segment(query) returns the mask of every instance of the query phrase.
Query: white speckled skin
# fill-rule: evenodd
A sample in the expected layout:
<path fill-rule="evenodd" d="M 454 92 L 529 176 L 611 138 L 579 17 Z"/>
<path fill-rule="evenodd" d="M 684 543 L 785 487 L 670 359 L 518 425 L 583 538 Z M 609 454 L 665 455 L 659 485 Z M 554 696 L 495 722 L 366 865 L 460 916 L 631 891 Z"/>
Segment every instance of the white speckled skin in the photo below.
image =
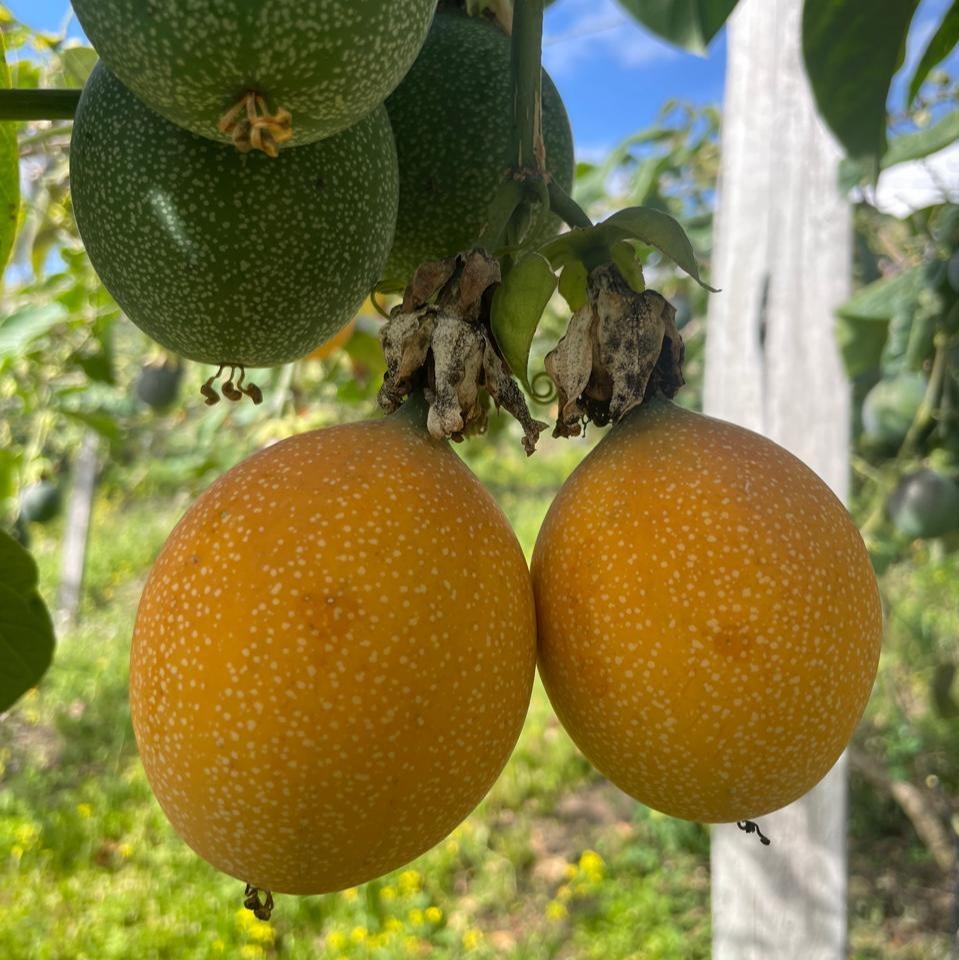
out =
<path fill-rule="evenodd" d="M 100 64 L 87 82 L 76 114 L 71 150 L 71 184 L 74 213 L 88 254 L 103 283 L 132 321 L 159 343 L 187 358 L 203 362 L 271 366 L 303 357 L 349 321 L 378 278 L 392 241 L 397 206 L 398 180 L 395 147 L 385 110 L 380 108 L 347 132 L 271 159 L 259 153 L 246 155 L 183 130 L 149 110 Z"/>
<path fill-rule="evenodd" d="M 514 535 L 494 501 L 452 451 L 401 414 L 387 420 L 335 427 L 286 440 L 245 460 L 206 491 L 176 527 L 151 572 L 137 615 L 131 662 L 131 709 L 140 753 L 153 790 L 177 831 L 201 856 L 232 876 L 269 890 L 309 895 L 349 887 L 388 872 L 426 851 L 456 826 L 484 796 L 510 755 L 528 708 L 535 662 L 535 614 L 527 565 Z"/>
<path fill-rule="evenodd" d="M 485 19 L 448 11 L 438 12 L 427 41 L 409 73 L 386 103 L 396 138 L 401 180 L 400 203 L 395 242 L 384 274 L 383 287 L 403 289 L 421 261 L 448 257 L 468 248 L 477 240 L 499 183 L 510 163 L 509 151 L 512 129 L 512 100 L 509 38 Z M 565 107 L 550 77 L 543 72 L 543 123 L 548 169 L 564 189 L 570 190 L 573 178 L 573 138 Z M 561 221 L 544 209 L 536 213 L 528 243 L 543 242 L 558 231 Z"/>
<path fill-rule="evenodd" d="M 780 446 L 742 428 L 658 401 L 633 410 L 589 455 L 562 488 L 542 527 L 531 563 L 539 624 L 539 667 L 560 721 L 589 760 L 618 786 L 647 805 L 674 816 L 708 823 L 752 819 L 788 804 L 813 787 L 834 764 L 858 724 L 876 676 L 882 629 L 881 605 L 873 571 L 859 532 L 840 502 L 812 471 Z"/>
<path fill-rule="evenodd" d="M 73 0 L 73 7 L 82 26 L 105 64 L 149 106 L 174 123 L 205 137 L 228 142 L 229 138 L 216 129 L 220 117 L 248 90 L 264 93 L 274 109 L 281 106 L 293 113 L 294 145 L 309 143 L 345 130 L 382 103 L 406 73 L 425 39 L 437 0 L 160 0 Z"/>

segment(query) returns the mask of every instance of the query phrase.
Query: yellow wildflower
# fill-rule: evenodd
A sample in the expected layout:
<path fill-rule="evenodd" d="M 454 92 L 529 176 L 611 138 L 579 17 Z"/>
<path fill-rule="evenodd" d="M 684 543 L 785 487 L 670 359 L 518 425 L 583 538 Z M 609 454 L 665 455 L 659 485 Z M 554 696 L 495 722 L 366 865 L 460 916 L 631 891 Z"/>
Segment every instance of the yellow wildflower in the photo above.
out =
<path fill-rule="evenodd" d="M 419 891 L 422 885 L 422 877 L 420 873 L 415 870 L 405 870 L 400 874 L 399 881 L 399 886 L 402 893 L 409 894 Z"/>
<path fill-rule="evenodd" d="M 547 904 L 546 911 L 547 917 L 552 920 L 563 920 L 568 914 L 565 904 L 556 900 L 552 900 Z"/>
<path fill-rule="evenodd" d="M 366 928 L 362 926 L 355 926 L 350 933 L 350 939 L 356 943 L 364 943 L 368 938 L 368 932 Z"/>
<path fill-rule="evenodd" d="M 275 938 L 275 929 L 270 923 L 254 918 L 254 922 L 249 928 L 248 932 L 252 939 L 261 943 L 267 943 L 272 944 Z"/>
<path fill-rule="evenodd" d="M 408 916 L 410 923 L 417 925 L 423 924 L 424 920 L 424 911 L 418 908 L 414 908 L 409 911 Z"/>
<path fill-rule="evenodd" d="M 266 955 L 260 946 L 253 944 L 245 944 L 240 949 L 240 956 L 246 960 L 258 960 Z"/>
<path fill-rule="evenodd" d="M 571 888 L 567 883 L 558 888 L 556 895 L 556 899 L 561 902 L 568 901 L 571 897 L 573 892 Z"/>
<path fill-rule="evenodd" d="M 385 886 L 380 891 L 379 895 L 382 900 L 386 902 L 391 902 L 396 900 L 397 896 L 397 892 L 395 888 L 391 886 Z"/>
<path fill-rule="evenodd" d="M 429 906 L 425 912 L 425 916 L 428 921 L 433 924 L 439 924 L 443 917 L 443 913 L 441 909 L 435 906 Z"/>
<path fill-rule="evenodd" d="M 76 808 L 77 813 L 83 818 L 88 819 L 93 816 L 93 809 L 91 805 L 87 803 L 79 803 Z"/>
<path fill-rule="evenodd" d="M 341 896 L 348 901 L 352 901 L 356 899 L 358 894 L 356 887 L 346 889 L 341 892 Z"/>
<path fill-rule="evenodd" d="M 129 842 L 123 842 L 118 847 L 118 852 L 122 858 L 131 858 L 134 852 L 134 848 Z"/>
<path fill-rule="evenodd" d="M 40 834 L 39 828 L 34 823 L 25 823 L 18 826 L 15 831 L 15 837 L 19 845 L 26 850 L 34 846 L 39 838 Z"/>
<path fill-rule="evenodd" d="M 462 935 L 462 943 L 464 948 L 468 951 L 474 950 L 482 944 L 483 936 L 482 931 L 476 928 L 467 928 Z"/>
<path fill-rule="evenodd" d="M 605 864 L 601 856 L 593 850 L 585 850 L 579 860 L 579 869 L 586 875 L 586 879 L 591 882 L 599 882 L 603 877 Z"/>
<path fill-rule="evenodd" d="M 326 946 L 333 950 L 341 950 L 347 945 L 347 937 L 340 931 L 334 930 L 327 934 L 325 940 Z"/>

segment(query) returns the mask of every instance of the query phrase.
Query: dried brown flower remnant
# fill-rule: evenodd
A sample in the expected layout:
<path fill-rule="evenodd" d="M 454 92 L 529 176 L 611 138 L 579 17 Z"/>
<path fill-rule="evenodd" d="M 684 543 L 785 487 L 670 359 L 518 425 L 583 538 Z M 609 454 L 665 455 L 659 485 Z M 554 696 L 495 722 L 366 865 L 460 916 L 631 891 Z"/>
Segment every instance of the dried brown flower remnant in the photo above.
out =
<path fill-rule="evenodd" d="M 557 387 L 558 413 L 554 436 L 577 436 L 588 420 L 600 425 L 619 420 L 647 396 L 657 392 L 671 398 L 684 383 L 681 370 L 684 348 L 675 321 L 675 308 L 659 293 L 649 290 L 637 293 L 627 283 L 615 265 L 609 264 L 592 270 L 588 282 L 588 301 L 572 317 L 566 334 L 545 359 L 546 371 Z"/>
<path fill-rule="evenodd" d="M 404 295 L 403 303 L 394 309 L 380 334 L 388 368 L 378 397 L 381 408 L 393 413 L 410 393 L 422 388 L 429 406 L 427 425 L 432 436 L 457 440 L 485 429 L 487 414 L 484 392 L 499 406 L 511 413 L 524 428 L 524 447 L 530 455 L 545 424 L 534 420 L 491 335 L 489 317 L 490 290 L 500 282 L 499 262 L 478 250 L 441 261 L 426 263 L 419 268 Z"/>

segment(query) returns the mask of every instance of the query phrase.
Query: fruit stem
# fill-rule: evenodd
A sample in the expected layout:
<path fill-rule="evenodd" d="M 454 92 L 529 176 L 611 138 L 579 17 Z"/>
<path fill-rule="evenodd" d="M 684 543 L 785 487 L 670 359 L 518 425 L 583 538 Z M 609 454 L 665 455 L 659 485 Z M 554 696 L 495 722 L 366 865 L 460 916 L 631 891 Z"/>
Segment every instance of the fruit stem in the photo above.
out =
<path fill-rule="evenodd" d="M 426 432 L 429 412 L 429 405 L 422 389 L 415 389 L 408 395 L 396 411 L 389 416 L 405 420 Z"/>
<path fill-rule="evenodd" d="M 544 10 L 544 0 L 515 0 L 511 46 L 511 70 L 513 93 L 513 159 L 519 172 L 529 170 L 545 176 L 545 148 L 542 129 L 542 79 L 541 53 Z"/>
<path fill-rule="evenodd" d="M 28 121 L 72 119 L 81 93 L 79 89 L 14 89 L 0 91 L 0 121 Z"/>
<path fill-rule="evenodd" d="M 908 458 L 917 444 L 920 436 L 935 418 L 942 391 L 947 364 L 947 338 L 941 331 L 935 337 L 935 354 L 925 394 L 896 458 L 903 461 Z"/>
<path fill-rule="evenodd" d="M 548 184 L 549 200 L 550 209 L 571 227 L 588 228 L 593 226 L 591 219 L 573 198 L 566 193 L 560 185 L 551 179 Z"/>

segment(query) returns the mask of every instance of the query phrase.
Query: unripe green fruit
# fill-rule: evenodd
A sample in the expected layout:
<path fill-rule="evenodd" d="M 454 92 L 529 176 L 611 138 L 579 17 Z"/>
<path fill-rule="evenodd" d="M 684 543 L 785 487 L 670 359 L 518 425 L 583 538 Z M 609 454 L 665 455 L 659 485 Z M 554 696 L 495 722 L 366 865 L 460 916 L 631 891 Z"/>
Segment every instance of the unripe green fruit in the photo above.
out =
<path fill-rule="evenodd" d="M 403 288 L 421 261 L 448 257 L 474 245 L 486 221 L 489 205 L 510 163 L 516 160 L 509 156 L 513 125 L 509 38 L 492 23 L 453 11 L 439 11 L 421 53 L 409 73 L 386 103 L 396 137 L 400 169 L 400 202 L 396 236 L 381 285 L 385 289 Z M 568 117 L 557 89 L 543 72 L 543 128 L 548 170 L 564 189 L 570 189 L 573 177 L 573 143 Z M 537 211 L 525 243 L 541 243 L 558 230 L 561 221 L 542 207 Z"/>
<path fill-rule="evenodd" d="M 135 383 L 135 391 L 138 398 L 145 404 L 154 410 L 161 411 L 172 405 L 177 397 L 183 371 L 182 364 L 148 364 L 142 368 Z"/>
<path fill-rule="evenodd" d="M 404 76 L 424 41 L 437 0 L 238 0 L 72 0 L 76 15 L 104 63 L 144 102 L 172 122 L 208 138 L 229 142 L 231 136 L 217 127 L 221 119 L 248 90 L 263 94 L 272 111 L 282 107 L 292 114 L 293 145 L 309 143 L 347 129 L 380 105 Z"/>
<path fill-rule="evenodd" d="M 62 496 L 59 488 L 54 484 L 48 481 L 41 481 L 24 489 L 20 499 L 20 515 L 27 523 L 44 524 L 53 520 L 60 514 L 62 507 Z"/>
<path fill-rule="evenodd" d="M 272 367 L 304 356 L 349 321 L 379 277 L 393 238 L 398 190 L 395 147 L 386 112 L 381 108 L 344 133 L 270 158 L 258 153 L 245 154 L 189 133 L 152 112 L 100 64 L 87 82 L 76 115 L 71 152 L 71 184 L 76 221 L 91 261 L 109 292 L 137 326 L 171 351 L 200 362 Z"/>
<path fill-rule="evenodd" d="M 887 506 L 888 513 L 898 531 L 909 538 L 931 538 L 945 535 L 959 529 L 959 487 L 952 479 L 929 468 L 923 468 L 905 477 L 890 496 Z"/>
<path fill-rule="evenodd" d="M 871 389 L 863 402 L 862 415 L 863 430 L 866 437 L 875 442 L 890 447 L 899 447 L 913 422 L 926 391 L 926 380 L 920 373 L 903 372 L 890 379 L 882 380 Z"/>

